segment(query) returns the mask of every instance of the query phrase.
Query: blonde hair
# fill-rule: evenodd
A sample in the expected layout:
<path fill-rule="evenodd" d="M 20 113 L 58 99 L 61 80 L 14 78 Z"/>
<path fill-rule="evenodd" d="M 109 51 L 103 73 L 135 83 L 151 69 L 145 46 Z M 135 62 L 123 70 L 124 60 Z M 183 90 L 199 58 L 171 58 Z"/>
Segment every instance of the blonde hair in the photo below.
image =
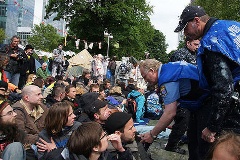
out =
<path fill-rule="evenodd" d="M 117 94 L 115 93 L 119 94 L 122 94 L 122 91 L 120 86 L 115 86 L 111 88 L 109 92 L 111 94 Z"/>
<path fill-rule="evenodd" d="M 77 87 L 76 88 L 76 94 L 82 95 L 82 94 L 86 93 L 84 89 L 82 89 L 84 88 L 79 86 Z"/>
<path fill-rule="evenodd" d="M 33 82 L 33 77 L 37 75 L 33 74 L 29 74 L 27 79 L 26 83 L 30 83 Z"/>

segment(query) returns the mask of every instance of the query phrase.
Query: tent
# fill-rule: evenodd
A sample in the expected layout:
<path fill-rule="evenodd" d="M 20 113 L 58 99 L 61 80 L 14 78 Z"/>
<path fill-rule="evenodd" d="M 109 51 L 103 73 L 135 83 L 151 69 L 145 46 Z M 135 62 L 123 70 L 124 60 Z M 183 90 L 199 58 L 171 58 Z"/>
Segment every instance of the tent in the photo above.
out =
<path fill-rule="evenodd" d="M 83 50 L 79 53 L 72 57 L 73 58 L 68 59 L 69 64 L 69 68 L 71 68 L 73 66 L 80 66 L 87 69 L 91 70 L 91 62 L 93 59 L 93 58 L 90 54 L 85 48 L 84 50 Z"/>

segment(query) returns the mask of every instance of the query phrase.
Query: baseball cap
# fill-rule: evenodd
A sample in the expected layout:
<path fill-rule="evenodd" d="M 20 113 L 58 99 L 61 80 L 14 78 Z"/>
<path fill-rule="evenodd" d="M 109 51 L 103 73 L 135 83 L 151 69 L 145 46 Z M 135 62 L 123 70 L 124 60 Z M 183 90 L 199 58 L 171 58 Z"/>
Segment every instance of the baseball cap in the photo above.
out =
<path fill-rule="evenodd" d="M 102 101 L 98 99 L 96 100 L 84 108 L 85 113 L 89 116 L 90 119 L 94 119 L 94 114 L 100 111 L 98 110 L 106 106 L 107 105 L 109 104 L 105 101 Z"/>
<path fill-rule="evenodd" d="M 88 93 L 83 94 L 79 100 L 79 102 L 81 106 L 83 109 L 86 108 L 92 103 L 96 100 L 98 99 L 99 93 L 91 92 L 86 92 Z"/>
<path fill-rule="evenodd" d="M 206 15 L 206 13 L 204 9 L 200 6 L 187 6 L 183 11 L 180 17 L 180 19 L 179 23 L 177 27 L 174 31 L 175 32 L 179 32 L 186 26 L 187 22 L 191 21 L 192 20 L 196 17 L 200 17 L 204 15 Z"/>

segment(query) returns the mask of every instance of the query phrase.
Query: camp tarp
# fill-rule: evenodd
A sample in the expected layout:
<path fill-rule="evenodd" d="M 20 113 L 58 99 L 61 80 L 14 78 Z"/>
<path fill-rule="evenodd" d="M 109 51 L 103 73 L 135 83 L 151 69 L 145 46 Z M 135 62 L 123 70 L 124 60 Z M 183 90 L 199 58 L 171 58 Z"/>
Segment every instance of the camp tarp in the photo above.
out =
<path fill-rule="evenodd" d="M 69 67 L 74 66 L 82 66 L 84 68 L 91 70 L 91 62 L 93 59 L 93 58 L 90 54 L 85 48 L 84 50 L 83 50 L 79 53 L 72 57 L 73 58 L 68 59 L 69 65 Z"/>
<path fill-rule="evenodd" d="M 67 73 L 68 77 L 75 76 L 73 77 L 77 77 L 81 76 L 84 68 L 81 66 L 73 66 L 70 68 L 68 68 Z"/>

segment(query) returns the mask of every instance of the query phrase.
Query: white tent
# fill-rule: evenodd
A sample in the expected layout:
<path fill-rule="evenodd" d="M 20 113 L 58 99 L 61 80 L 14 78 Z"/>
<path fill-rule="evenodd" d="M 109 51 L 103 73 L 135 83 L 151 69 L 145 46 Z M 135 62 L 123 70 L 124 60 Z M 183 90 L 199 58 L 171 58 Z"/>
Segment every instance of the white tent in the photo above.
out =
<path fill-rule="evenodd" d="M 93 58 L 89 52 L 85 49 L 83 50 L 79 53 L 72 57 L 73 58 L 68 59 L 69 65 L 69 67 L 76 66 L 81 66 L 87 69 L 91 70 L 91 62 L 93 59 Z"/>

